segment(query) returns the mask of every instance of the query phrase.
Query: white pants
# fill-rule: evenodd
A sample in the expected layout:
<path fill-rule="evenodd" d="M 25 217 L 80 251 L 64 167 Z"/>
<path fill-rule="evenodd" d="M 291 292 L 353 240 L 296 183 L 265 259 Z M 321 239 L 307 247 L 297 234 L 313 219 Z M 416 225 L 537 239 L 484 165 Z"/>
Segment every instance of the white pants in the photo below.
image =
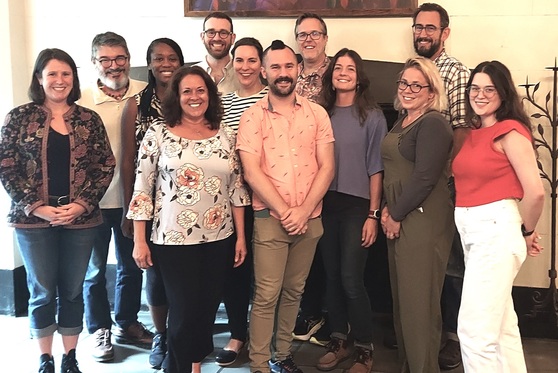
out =
<path fill-rule="evenodd" d="M 516 200 L 507 199 L 480 206 L 467 208 L 459 207 L 455 209 L 455 222 L 461 237 L 465 261 L 465 271 L 462 298 L 458 321 L 458 333 L 460 341 L 465 373 L 527 373 L 518 325 L 517 316 L 515 312 L 511 293 L 514 280 L 527 255 L 526 244 L 521 232 L 521 220 Z"/>

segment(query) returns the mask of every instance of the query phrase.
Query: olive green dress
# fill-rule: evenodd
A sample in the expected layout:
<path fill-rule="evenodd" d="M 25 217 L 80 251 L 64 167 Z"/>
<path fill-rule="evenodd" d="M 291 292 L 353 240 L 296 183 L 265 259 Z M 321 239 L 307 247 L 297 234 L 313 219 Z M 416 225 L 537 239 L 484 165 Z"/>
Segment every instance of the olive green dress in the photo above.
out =
<path fill-rule="evenodd" d="M 387 240 L 395 327 L 402 372 L 421 373 L 439 373 L 438 358 L 442 326 L 440 300 L 444 277 L 454 232 L 453 207 L 447 185 L 452 138 L 451 129 L 441 114 L 431 110 L 403 129 L 401 125 L 404 118 L 399 120 L 385 138 L 381 147 L 384 170 L 384 197 L 395 221 L 401 221 L 400 238 Z M 391 212 L 398 212 L 399 218 Z"/>

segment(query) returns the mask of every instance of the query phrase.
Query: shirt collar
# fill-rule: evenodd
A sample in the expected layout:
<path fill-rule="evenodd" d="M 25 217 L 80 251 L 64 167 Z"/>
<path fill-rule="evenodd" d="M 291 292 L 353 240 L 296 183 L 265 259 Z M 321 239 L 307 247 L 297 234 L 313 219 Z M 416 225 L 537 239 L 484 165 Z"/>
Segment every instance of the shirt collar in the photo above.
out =
<path fill-rule="evenodd" d="M 261 103 L 262 107 L 270 112 L 275 112 L 271 103 L 269 100 L 269 92 L 261 101 Z M 295 109 L 296 109 L 301 106 L 300 99 L 301 101 L 301 96 L 299 95 L 295 92 Z"/>
<path fill-rule="evenodd" d="M 300 76 L 304 76 L 304 77 L 308 76 L 317 75 L 321 77 L 325 72 L 330 62 L 329 57 L 326 56 L 321 66 L 315 71 L 310 74 L 303 74 L 304 68 L 304 61 L 301 61 L 300 65 L 299 74 Z"/>

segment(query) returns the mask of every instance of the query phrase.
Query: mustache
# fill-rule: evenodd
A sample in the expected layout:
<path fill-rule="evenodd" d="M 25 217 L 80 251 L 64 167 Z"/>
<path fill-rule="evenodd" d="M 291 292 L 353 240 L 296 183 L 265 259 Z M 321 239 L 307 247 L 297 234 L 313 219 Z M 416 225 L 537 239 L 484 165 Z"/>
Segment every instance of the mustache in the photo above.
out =
<path fill-rule="evenodd" d="M 284 77 L 279 77 L 272 83 L 276 84 L 286 82 L 290 83 L 294 83 L 294 80 L 290 77 L 286 76 Z"/>
<path fill-rule="evenodd" d="M 415 41 L 418 43 L 424 41 L 428 42 L 432 42 L 433 41 L 432 38 L 426 37 L 423 37 L 419 38 Z"/>
<path fill-rule="evenodd" d="M 123 68 L 117 68 L 113 69 L 109 69 L 105 71 L 105 74 L 120 73 L 125 71 L 125 69 Z"/>

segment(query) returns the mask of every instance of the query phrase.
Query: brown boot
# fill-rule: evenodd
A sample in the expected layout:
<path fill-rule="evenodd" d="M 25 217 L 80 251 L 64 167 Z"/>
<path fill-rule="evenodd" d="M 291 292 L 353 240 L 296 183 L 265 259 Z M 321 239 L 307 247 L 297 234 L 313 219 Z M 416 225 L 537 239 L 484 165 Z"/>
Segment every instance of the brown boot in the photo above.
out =
<path fill-rule="evenodd" d="M 327 344 L 326 348 L 327 352 L 320 358 L 316 366 L 318 370 L 325 371 L 329 371 L 335 369 L 339 363 L 346 359 L 350 356 L 349 352 L 347 348 L 347 341 L 334 337 L 332 337 L 330 342 Z"/>
<path fill-rule="evenodd" d="M 353 364 L 348 371 L 348 373 L 371 373 L 373 361 L 372 356 L 372 350 L 366 349 L 362 347 L 355 347 L 355 351 L 357 356 Z"/>

